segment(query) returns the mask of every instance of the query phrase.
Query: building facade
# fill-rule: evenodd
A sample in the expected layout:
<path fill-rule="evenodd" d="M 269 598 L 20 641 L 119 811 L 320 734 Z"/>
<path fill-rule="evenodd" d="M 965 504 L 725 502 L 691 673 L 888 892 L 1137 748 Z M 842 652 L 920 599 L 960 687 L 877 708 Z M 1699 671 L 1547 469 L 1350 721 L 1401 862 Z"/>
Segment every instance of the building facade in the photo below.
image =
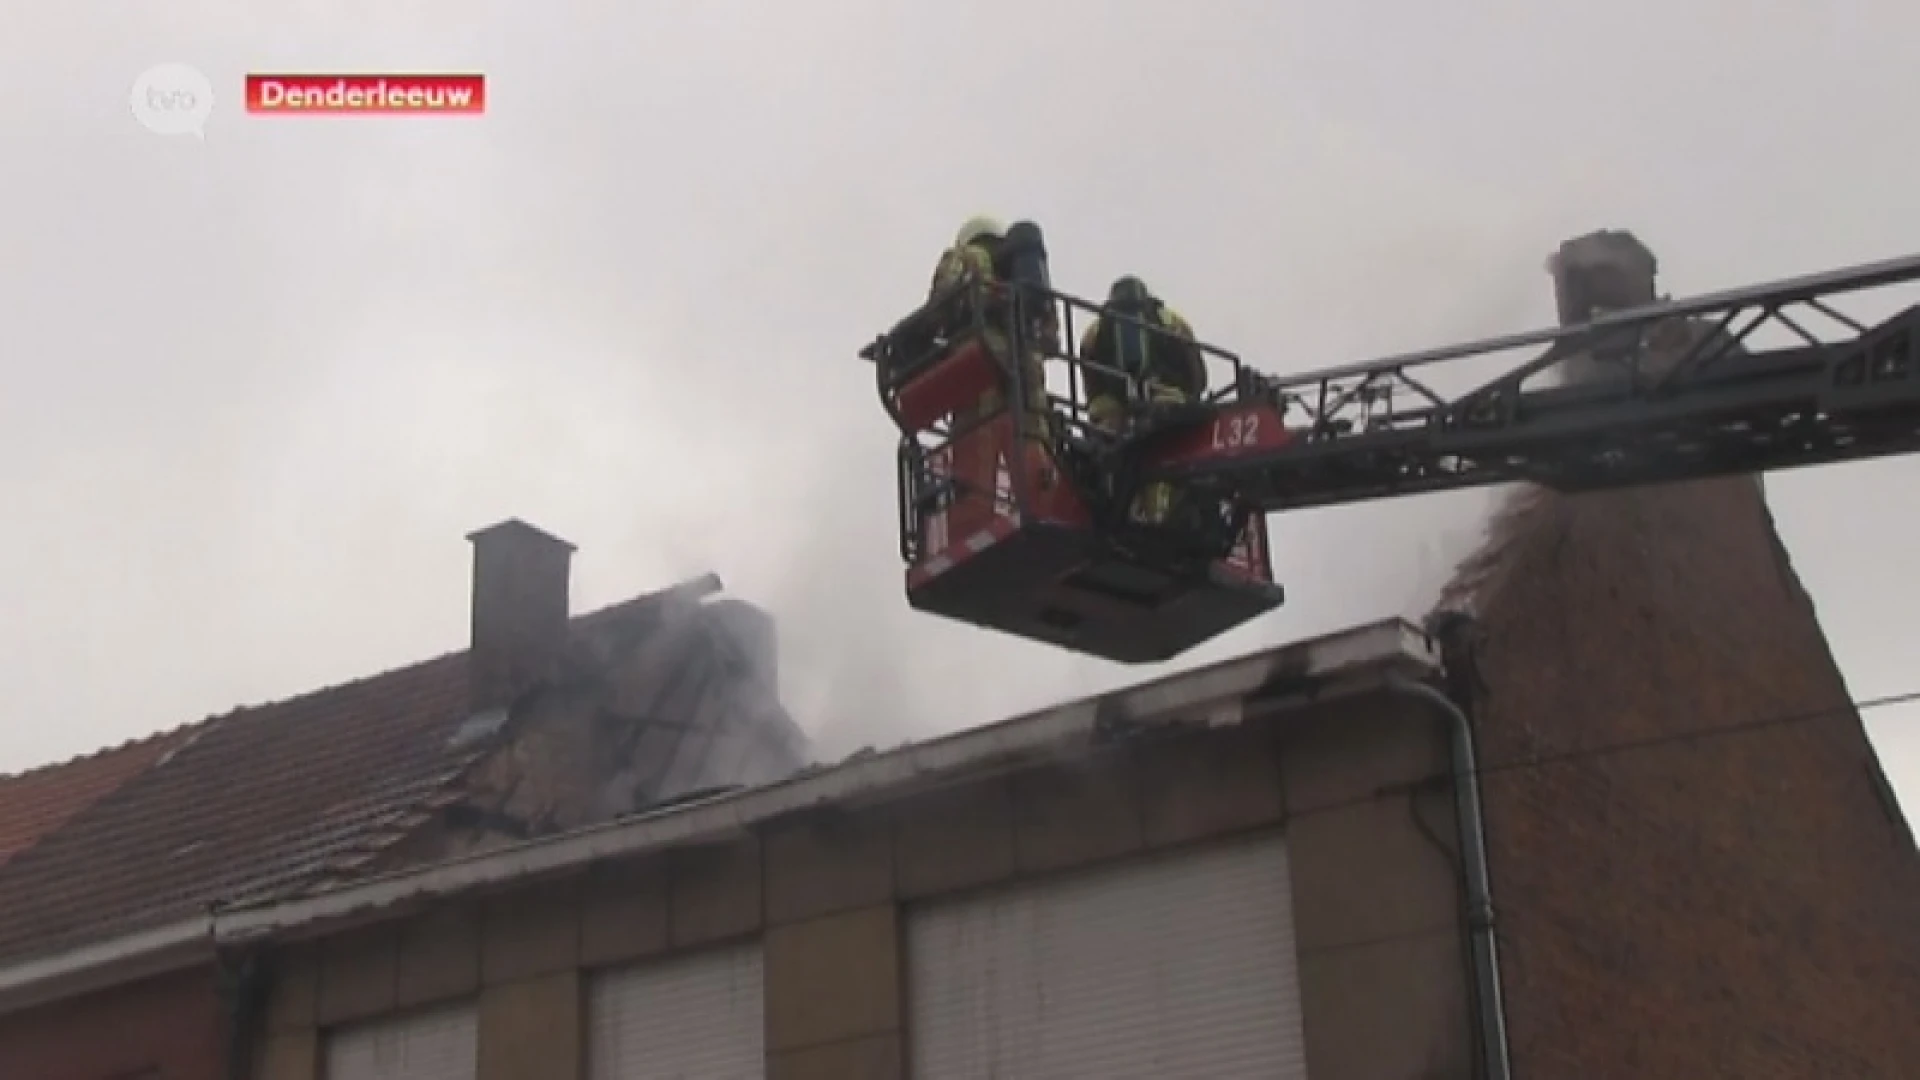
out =
<path fill-rule="evenodd" d="M 1675 704 L 1662 714 L 1620 667 L 1577 687 L 1519 663 L 1522 636 L 1488 587 L 1482 615 L 1456 618 L 1441 639 L 1396 622 L 1360 628 L 889 753 L 865 755 L 770 786 L 281 904 L 232 909 L 215 918 L 221 948 L 272 970 L 252 1056 L 262 1080 L 623 1080 L 634 1077 L 1309 1077 L 1313 1080 L 1446 1080 L 1485 1077 L 1883 1077 L 1917 1075 L 1915 853 L 1896 808 L 1880 800 L 1871 756 L 1848 702 L 1814 683 L 1809 702 L 1788 693 L 1807 641 L 1784 634 L 1766 674 L 1681 690 L 1654 674 Z M 1689 731 L 1736 739 L 1755 708 L 1823 707 L 1827 722 L 1709 752 L 1686 747 Z M 1604 620 L 1607 589 L 1574 610 Z M 1680 655 L 1680 639 L 1652 637 L 1645 648 Z M 1600 652 L 1599 637 L 1570 644 L 1576 656 Z"/>
<path fill-rule="evenodd" d="M 118 983 L 0 1016 L 0 1077 L 48 1080 L 229 1080 L 230 1031 L 216 972 L 210 960 L 187 969 Z"/>
<path fill-rule="evenodd" d="M 667 1076 L 821 1078 L 1036 1076 L 1165 1077 L 1469 1077 L 1475 1061 L 1471 948 L 1464 926 L 1450 764 L 1452 717 L 1414 686 L 1438 670 L 1420 632 L 1392 621 L 888 753 L 860 756 L 780 784 L 283 904 L 230 910 L 216 919 L 227 952 L 259 955 L 272 973 L 256 1057 L 264 1080 L 561 1080 Z"/>
<path fill-rule="evenodd" d="M 0 1074 L 50 1080 L 219 1076 L 222 1080 L 623 1080 L 630 1077 L 1310 1077 L 1312 1080 L 1919 1076 L 1920 862 L 1754 486 L 1736 483 L 1565 500 L 1518 498 L 1495 524 L 1430 627 L 1387 621 L 770 782 L 529 833 L 444 813 L 399 850 L 414 860 L 217 904 L 168 948 L 120 939 L 11 970 L 12 987 L 59 988 L 36 1008 L 0 1018 Z M 477 782 L 469 790 L 536 820 L 535 786 Z M 577 755 L 590 725 L 517 755 L 532 766 Z M 1738 619 L 1687 613 L 1738 600 Z"/>

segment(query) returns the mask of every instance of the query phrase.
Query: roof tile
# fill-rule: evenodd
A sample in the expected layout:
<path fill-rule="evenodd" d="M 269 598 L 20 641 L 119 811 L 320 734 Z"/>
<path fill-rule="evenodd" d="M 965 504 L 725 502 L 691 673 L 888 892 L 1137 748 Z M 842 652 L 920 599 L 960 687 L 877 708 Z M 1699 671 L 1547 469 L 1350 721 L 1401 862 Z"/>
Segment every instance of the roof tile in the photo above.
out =
<path fill-rule="evenodd" d="M 16 774 L 0 776 L 0 866 L 152 764 L 169 750 L 179 746 L 196 730 L 197 725 L 164 732 L 70 760 Z"/>
<path fill-rule="evenodd" d="M 496 740 L 451 738 L 469 720 L 466 652 L 460 652 L 268 705 L 238 709 L 185 729 L 0 783 L 0 850 L 15 853 L 0 866 L 0 958 L 39 954 L 185 917 L 221 900 L 285 891 L 362 864 L 419 824 L 426 809 Z M 619 634 L 670 592 L 651 594 L 572 620 L 576 637 L 589 627 Z"/>

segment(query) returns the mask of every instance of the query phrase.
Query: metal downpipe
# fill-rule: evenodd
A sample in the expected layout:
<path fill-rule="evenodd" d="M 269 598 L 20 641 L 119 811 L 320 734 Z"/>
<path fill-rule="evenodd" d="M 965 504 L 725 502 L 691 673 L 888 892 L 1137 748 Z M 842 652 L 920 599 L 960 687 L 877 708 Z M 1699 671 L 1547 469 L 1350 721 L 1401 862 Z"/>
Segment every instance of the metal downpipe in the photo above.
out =
<path fill-rule="evenodd" d="M 225 1035 L 225 1074 L 228 1080 L 246 1080 L 255 1075 L 258 1027 L 263 1013 L 267 988 L 267 973 L 261 963 L 261 954 L 254 950 L 235 951 L 215 950 L 216 983 Z"/>
<path fill-rule="evenodd" d="M 1394 675 L 1388 682 L 1394 692 L 1423 701 L 1446 719 L 1449 725 L 1456 814 L 1465 882 L 1471 960 L 1477 989 L 1479 1039 L 1486 1080 L 1510 1080 L 1511 1072 L 1490 881 L 1473 730 L 1465 712 L 1442 692 L 1422 682 Z"/>

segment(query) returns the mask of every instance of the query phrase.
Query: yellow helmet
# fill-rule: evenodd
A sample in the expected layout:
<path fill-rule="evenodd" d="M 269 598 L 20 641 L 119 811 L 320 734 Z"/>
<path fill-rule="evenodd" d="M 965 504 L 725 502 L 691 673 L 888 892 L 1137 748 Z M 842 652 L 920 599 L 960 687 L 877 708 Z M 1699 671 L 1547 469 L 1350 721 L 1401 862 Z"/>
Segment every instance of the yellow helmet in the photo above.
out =
<path fill-rule="evenodd" d="M 999 220 L 989 216 L 982 215 L 971 218 L 962 225 L 956 234 L 954 247 L 963 247 L 982 238 L 999 238 L 1005 235 L 1005 227 Z"/>

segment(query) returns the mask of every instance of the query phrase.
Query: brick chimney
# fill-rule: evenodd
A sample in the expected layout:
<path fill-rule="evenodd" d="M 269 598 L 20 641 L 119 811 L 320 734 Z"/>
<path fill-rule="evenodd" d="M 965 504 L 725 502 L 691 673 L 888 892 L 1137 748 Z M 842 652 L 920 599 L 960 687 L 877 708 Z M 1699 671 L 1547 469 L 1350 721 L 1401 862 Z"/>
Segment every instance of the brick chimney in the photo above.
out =
<path fill-rule="evenodd" d="M 572 545 L 518 519 L 510 519 L 469 534 L 474 556 L 469 673 L 471 711 L 478 712 L 510 706 L 516 698 L 548 675 L 566 642 L 570 609 L 569 585 Z"/>

